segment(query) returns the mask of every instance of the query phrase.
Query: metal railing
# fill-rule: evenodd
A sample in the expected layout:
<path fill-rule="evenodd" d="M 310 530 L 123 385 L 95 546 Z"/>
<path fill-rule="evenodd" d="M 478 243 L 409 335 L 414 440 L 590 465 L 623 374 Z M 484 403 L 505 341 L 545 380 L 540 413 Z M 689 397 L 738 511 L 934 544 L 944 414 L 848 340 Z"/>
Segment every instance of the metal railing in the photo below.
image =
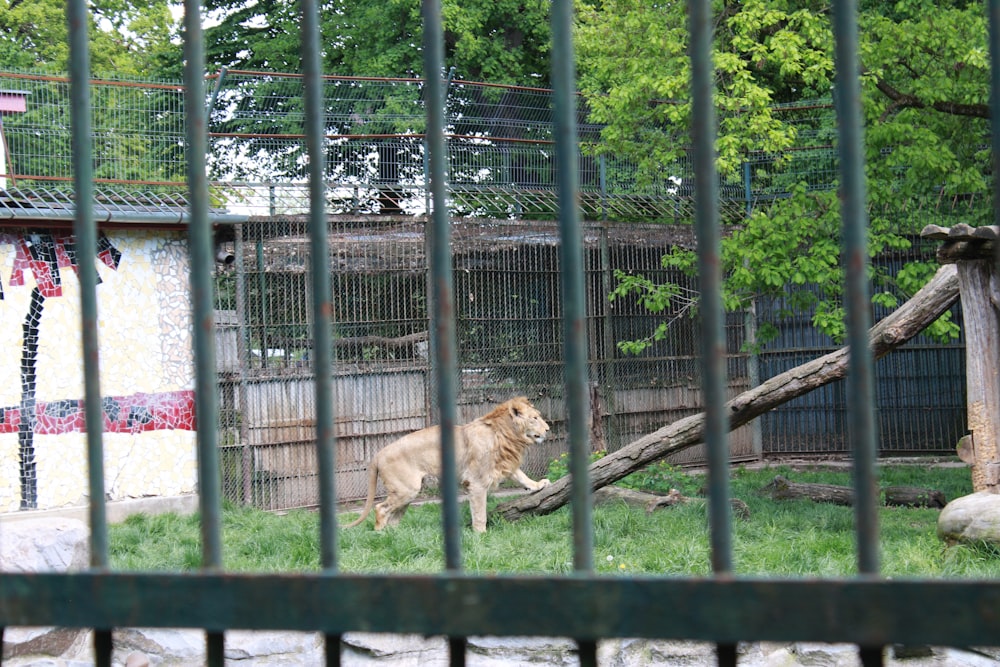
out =
<path fill-rule="evenodd" d="M 697 176 L 695 194 L 704 312 L 703 385 L 707 405 L 712 575 L 703 578 L 595 576 L 587 467 L 587 380 L 579 213 L 573 204 L 578 173 L 572 167 L 559 170 L 562 297 L 564 301 L 565 381 L 573 492 L 574 572 L 563 576 L 476 576 L 462 573 L 455 485 L 443 484 L 446 571 L 430 576 L 354 575 L 338 570 L 329 376 L 317 373 L 318 453 L 324 470 L 321 515 L 322 572 L 299 574 L 237 574 L 221 571 L 218 449 L 215 428 L 217 409 L 212 323 L 212 256 L 201 65 L 203 59 L 199 3 L 185 2 L 188 175 L 198 421 L 199 482 L 203 552 L 202 568 L 187 574 L 129 574 L 109 571 L 103 487 L 100 418 L 88 418 L 91 513 L 91 568 L 78 574 L 0 574 L 1 625 L 52 625 L 96 628 L 95 654 L 98 665 L 111 665 L 111 628 L 130 626 L 205 628 L 209 665 L 224 664 L 224 631 L 237 628 L 321 631 L 326 636 L 327 664 L 340 664 L 339 635 L 352 630 L 446 635 L 450 644 L 450 665 L 464 664 L 464 638 L 473 635 L 543 635 L 575 638 L 581 665 L 596 665 L 596 643 L 602 637 L 684 638 L 714 641 L 720 665 L 735 665 L 739 641 L 796 639 L 857 644 L 863 665 L 881 664 L 883 646 L 893 643 L 972 645 L 1000 636 L 1000 585 L 995 581 L 889 581 L 879 578 L 874 486 L 873 362 L 867 346 L 866 284 L 850 283 L 851 421 L 857 500 L 858 576 L 844 579 L 787 580 L 736 577 L 733 572 L 727 475 L 728 451 L 724 388 L 722 313 L 718 297 L 717 185 L 714 178 L 709 2 L 690 1 Z M 435 217 L 432 232 L 432 336 L 442 425 L 455 423 L 453 287 L 451 281 L 441 82 L 432 76 L 428 83 L 427 133 Z M 836 2 L 833 7 L 837 31 L 838 89 L 846 254 L 856 276 L 864 276 L 866 212 L 861 151 L 854 2 Z M 87 101 L 86 2 L 75 0 L 68 4 L 72 30 L 74 153 L 78 243 L 92 253 L 96 227 L 87 202 L 92 199 Z M 561 165 L 574 165 L 575 129 L 570 97 L 574 79 L 569 0 L 556 0 L 552 6 L 556 143 Z M 316 2 L 302 1 L 308 114 L 309 153 L 313 164 L 321 162 L 314 106 L 319 81 Z M 101 415 L 95 331 L 95 274 L 81 269 L 88 416 Z M 424 0 L 426 71 L 442 72 L 442 34 L 438 1 Z M 327 329 L 332 320 L 329 296 L 319 289 L 311 305 L 316 329 Z M 322 221 L 321 179 L 311 172 L 311 216 Z M 445 478 L 454 478 L 453 444 L 447 435 L 442 443 Z M 326 277 L 325 253 L 314 253 L 310 269 L 317 286 Z M 311 224 L 311 244 L 324 245 L 325 224 Z M 1000 17 L 1000 2 L 991 2 L 992 17 Z M 319 346 L 329 349 L 328 340 L 318 334 Z"/>

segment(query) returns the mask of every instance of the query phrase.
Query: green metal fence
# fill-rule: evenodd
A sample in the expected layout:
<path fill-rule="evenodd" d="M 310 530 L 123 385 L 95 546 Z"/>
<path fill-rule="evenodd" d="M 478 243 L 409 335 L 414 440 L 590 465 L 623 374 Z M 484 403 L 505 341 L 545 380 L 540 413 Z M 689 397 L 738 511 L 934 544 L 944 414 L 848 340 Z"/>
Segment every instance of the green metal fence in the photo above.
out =
<path fill-rule="evenodd" d="M 442 484 L 446 571 L 430 576 L 354 575 L 338 570 L 332 377 L 316 374 L 316 453 L 321 479 L 321 572 L 296 574 L 236 574 L 221 570 L 220 463 L 216 417 L 219 411 L 213 331 L 213 239 L 211 234 L 200 10 L 197 1 L 185 3 L 185 89 L 187 165 L 196 373 L 202 568 L 186 574 L 129 574 L 109 571 L 106 520 L 103 502 L 90 503 L 91 567 L 85 572 L 66 574 L 0 574 L 0 625 L 94 627 L 96 663 L 111 665 L 111 629 L 119 627 L 204 627 L 209 665 L 224 664 L 225 630 L 264 628 L 319 631 L 326 636 L 327 664 L 340 664 L 339 636 L 347 631 L 410 632 L 449 637 L 450 664 L 465 664 L 464 639 L 471 635 L 542 635 L 574 638 L 582 665 L 595 665 L 597 640 L 607 637 L 681 638 L 714 641 L 720 665 L 736 664 L 738 641 L 793 639 L 857 644 L 862 664 L 879 665 L 886 644 L 976 645 L 1000 636 L 1000 586 L 994 581 L 886 581 L 879 576 L 874 472 L 876 447 L 872 357 L 867 347 L 868 311 L 864 271 L 854 270 L 848 287 L 850 360 L 848 403 L 855 469 L 858 575 L 844 579 L 785 580 L 736 577 L 733 572 L 729 508 L 724 317 L 718 287 L 719 184 L 714 176 L 710 3 L 693 0 L 689 6 L 693 69 L 695 201 L 702 296 L 701 390 L 706 402 L 712 575 L 703 578 L 595 576 L 590 512 L 587 339 L 582 232 L 575 196 L 577 181 L 570 1 L 552 3 L 556 149 L 563 167 L 558 172 L 561 326 L 564 360 L 563 389 L 572 474 L 574 571 L 566 576 L 482 576 L 463 574 L 455 485 Z M 454 479 L 455 466 L 450 426 L 456 423 L 457 329 L 451 306 L 457 298 L 451 263 L 443 99 L 443 53 L 439 3 L 424 2 L 427 89 L 426 135 L 433 220 L 429 231 L 431 328 L 435 394 L 443 428 L 444 479 Z M 850 267 L 864 267 L 866 222 L 854 3 L 834 3 L 837 44 L 841 182 L 843 186 L 845 254 Z M 84 1 L 68 2 L 73 55 L 72 87 L 74 180 L 77 197 L 77 242 L 82 256 L 94 254 L 93 183 Z M 304 113 L 310 166 L 309 241 L 312 247 L 327 247 L 323 185 L 317 4 L 302 0 L 306 102 Z M 81 263 L 91 499 L 104 498 L 96 335 L 95 274 Z M 327 290 L 328 254 L 315 251 L 308 267 L 314 287 L 310 307 L 317 368 L 330 368 L 335 307 Z M 1000 18 L 1000 3 L 992 2 L 991 16 Z"/>

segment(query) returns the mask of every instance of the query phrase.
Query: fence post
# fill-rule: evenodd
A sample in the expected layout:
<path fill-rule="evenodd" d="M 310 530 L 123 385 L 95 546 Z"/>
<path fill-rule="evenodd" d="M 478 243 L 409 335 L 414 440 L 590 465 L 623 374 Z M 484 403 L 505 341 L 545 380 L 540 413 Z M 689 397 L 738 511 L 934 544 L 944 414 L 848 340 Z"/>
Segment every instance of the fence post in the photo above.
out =
<path fill-rule="evenodd" d="M 612 273 L 610 255 L 609 230 L 610 224 L 606 218 L 599 223 L 600 293 L 593 295 L 592 302 L 595 307 L 594 319 L 601 318 L 603 335 L 594 338 L 593 347 L 600 360 L 594 364 L 598 370 L 597 380 L 599 384 L 597 390 L 603 401 L 603 410 L 599 412 L 596 405 L 592 405 L 593 414 L 590 416 L 594 424 L 598 427 L 607 451 L 617 449 L 620 443 L 616 427 L 616 414 L 615 393 L 617 388 L 616 353 L 613 315 L 609 306 L 608 296 L 611 292 Z"/>
<path fill-rule="evenodd" d="M 747 359 L 747 372 L 749 388 L 756 388 L 760 383 L 760 361 L 757 349 L 757 326 L 756 297 L 751 297 L 750 302 L 744 313 L 744 334 L 745 342 L 749 347 Z M 745 213 L 747 219 L 751 216 L 753 207 L 752 200 L 752 172 L 750 162 L 746 160 L 743 164 L 743 179 L 745 202 Z M 752 447 L 754 456 L 759 459 L 763 459 L 763 442 L 761 416 L 751 421 L 750 425 Z"/>
<path fill-rule="evenodd" d="M 247 329 L 246 284 L 244 257 L 244 223 L 237 223 L 234 230 L 235 277 L 235 291 L 237 322 L 238 328 L 236 341 L 237 349 L 238 377 L 237 399 L 236 403 L 239 407 L 237 414 L 239 420 L 238 427 L 240 442 L 240 462 L 243 505 L 252 506 L 252 452 L 249 441 L 249 430 L 247 416 L 248 397 L 247 393 L 247 378 L 249 374 L 249 333 Z"/>

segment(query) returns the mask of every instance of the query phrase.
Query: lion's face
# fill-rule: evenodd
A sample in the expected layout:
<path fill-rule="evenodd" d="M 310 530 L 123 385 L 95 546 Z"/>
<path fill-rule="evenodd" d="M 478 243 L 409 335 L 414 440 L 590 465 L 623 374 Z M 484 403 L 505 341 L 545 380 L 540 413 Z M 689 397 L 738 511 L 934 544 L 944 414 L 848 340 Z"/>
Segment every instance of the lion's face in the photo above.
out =
<path fill-rule="evenodd" d="M 512 405 L 512 415 L 519 429 L 525 436 L 529 438 L 536 444 L 542 443 L 548 435 L 550 428 L 537 409 L 529 403 L 525 402 L 519 402 Z"/>

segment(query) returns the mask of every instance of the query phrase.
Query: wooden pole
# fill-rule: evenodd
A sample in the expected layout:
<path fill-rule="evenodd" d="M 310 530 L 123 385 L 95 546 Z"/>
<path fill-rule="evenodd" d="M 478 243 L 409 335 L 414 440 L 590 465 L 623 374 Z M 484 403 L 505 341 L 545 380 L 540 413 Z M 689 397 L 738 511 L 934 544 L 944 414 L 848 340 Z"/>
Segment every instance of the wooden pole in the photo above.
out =
<path fill-rule="evenodd" d="M 922 237 L 944 241 L 937 254 L 938 261 L 943 264 L 954 263 L 957 268 L 966 345 L 967 411 L 969 435 L 962 439 L 959 450 L 960 457 L 972 466 L 973 491 L 1000 492 L 1000 290 L 994 256 L 996 246 L 1000 239 L 1000 228 L 993 226 L 971 227 L 965 223 L 948 228 L 928 224 L 921 233 Z"/>
<path fill-rule="evenodd" d="M 1000 391 L 1000 320 L 996 304 L 1000 301 L 1000 291 L 997 287 L 997 276 L 991 260 L 959 260 L 957 264 L 966 343 L 967 411 L 972 453 L 972 482 L 974 491 L 1000 492 Z"/>

